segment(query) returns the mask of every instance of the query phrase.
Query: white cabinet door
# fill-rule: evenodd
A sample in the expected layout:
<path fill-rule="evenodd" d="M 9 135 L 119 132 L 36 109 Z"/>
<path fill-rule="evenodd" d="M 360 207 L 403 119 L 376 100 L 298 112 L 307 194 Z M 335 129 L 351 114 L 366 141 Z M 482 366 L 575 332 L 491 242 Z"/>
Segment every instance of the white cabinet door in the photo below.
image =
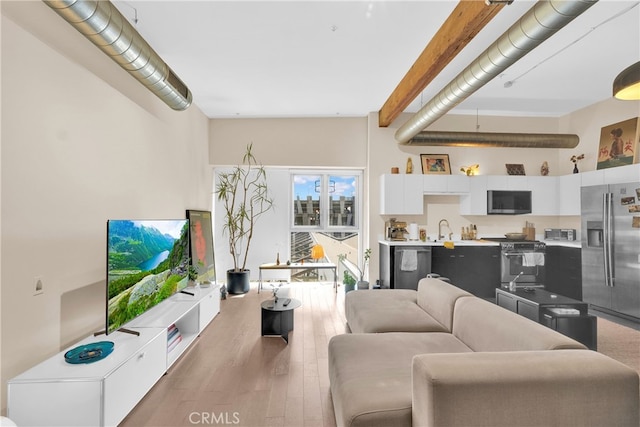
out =
<path fill-rule="evenodd" d="M 425 194 L 465 194 L 469 192 L 469 179 L 471 178 L 464 175 L 424 175 L 424 185 L 423 189 Z"/>
<path fill-rule="evenodd" d="M 487 190 L 528 190 L 528 176 L 491 175 L 487 177 Z"/>
<path fill-rule="evenodd" d="M 488 176 L 481 175 L 479 176 L 470 177 L 468 181 L 469 188 L 468 193 L 460 196 L 460 215 L 487 215 L 487 198 Z"/>
<path fill-rule="evenodd" d="M 605 183 L 604 178 L 604 170 L 597 170 L 578 174 L 581 176 L 581 186 L 587 186 L 602 185 Z"/>
<path fill-rule="evenodd" d="M 220 311 L 220 285 L 216 284 L 211 286 L 212 292 L 207 295 L 200 301 L 199 314 L 199 331 L 201 332 L 213 319 Z"/>
<path fill-rule="evenodd" d="M 426 194 L 440 194 L 448 192 L 448 184 L 447 180 L 448 176 L 444 175 L 423 175 L 423 192 Z"/>
<path fill-rule="evenodd" d="M 557 191 L 557 210 L 556 208 L 557 215 L 581 215 L 581 184 L 582 180 L 580 174 L 573 174 L 569 175 L 557 176 Z"/>
<path fill-rule="evenodd" d="M 469 192 L 470 188 L 470 180 L 476 177 L 469 177 L 465 175 L 452 175 L 447 177 L 447 192 L 454 194 L 465 194 Z"/>
<path fill-rule="evenodd" d="M 410 174 L 405 176 L 404 209 L 403 214 L 423 214 L 424 196 L 422 175 Z"/>
<path fill-rule="evenodd" d="M 536 178 L 538 177 L 533 177 L 514 175 L 512 176 L 507 176 L 507 189 L 510 190 L 522 191 L 526 191 L 531 189 L 529 185 L 530 185 L 529 180 L 531 178 Z"/>
<path fill-rule="evenodd" d="M 167 337 L 166 333 L 159 335 L 139 351 L 104 380 L 104 426 L 117 426 L 153 386 L 166 371 L 167 367 Z"/>
<path fill-rule="evenodd" d="M 508 176 L 504 175 L 505 176 L 499 175 L 490 175 L 486 177 L 486 190 L 508 190 L 509 188 L 508 180 Z"/>
<path fill-rule="evenodd" d="M 380 178 L 380 214 L 398 214 L 401 209 L 403 209 L 404 203 L 404 175 L 396 174 L 390 175 L 382 175 Z"/>
<path fill-rule="evenodd" d="M 640 164 L 633 164 L 630 165 L 604 169 L 604 180 L 606 184 L 618 184 L 632 182 L 636 182 L 640 181 Z"/>
<path fill-rule="evenodd" d="M 389 174 L 380 176 L 380 214 L 396 215 L 405 214 L 423 214 L 423 182 L 422 175 L 406 174 Z"/>
<path fill-rule="evenodd" d="M 532 176 L 527 179 L 528 188 L 532 193 L 532 215 L 557 215 L 557 184 L 556 177 L 540 176 Z"/>

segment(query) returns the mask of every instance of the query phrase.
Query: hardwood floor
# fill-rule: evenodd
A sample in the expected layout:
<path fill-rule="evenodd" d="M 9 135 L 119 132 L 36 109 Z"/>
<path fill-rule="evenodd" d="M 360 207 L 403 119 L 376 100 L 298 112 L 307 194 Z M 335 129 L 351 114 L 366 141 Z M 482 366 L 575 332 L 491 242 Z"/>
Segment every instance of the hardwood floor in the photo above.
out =
<path fill-rule="evenodd" d="M 329 389 L 327 348 L 329 339 L 335 335 L 345 333 L 344 289 L 341 285 L 335 294 L 332 283 L 292 283 L 290 296 L 302 300 L 302 306 L 294 311 L 294 329 L 289 335 L 289 345 L 281 337 L 261 337 L 260 302 L 272 297 L 269 288 L 258 294 L 256 285 L 245 295 L 233 296 L 221 301 L 221 311 L 186 353 L 154 387 L 120 425 L 124 427 L 159 426 L 230 425 L 243 426 L 336 426 Z M 598 350 L 640 372 L 640 332 L 612 321 L 598 318 Z"/>
<path fill-rule="evenodd" d="M 253 426 L 336 426 L 329 388 L 327 348 L 330 337 L 345 332 L 344 305 L 344 291 L 341 286 L 336 294 L 331 283 L 308 282 L 291 284 L 290 296 L 302 300 L 302 306 L 294 311 L 294 329 L 289 335 L 289 345 L 281 337 L 261 337 L 260 302 L 271 298 L 271 290 L 263 290 L 259 295 L 255 284 L 248 294 L 229 297 L 221 302 L 221 311 L 187 352 L 154 387 L 121 424 L 125 427 L 154 426 L 230 425 Z"/>

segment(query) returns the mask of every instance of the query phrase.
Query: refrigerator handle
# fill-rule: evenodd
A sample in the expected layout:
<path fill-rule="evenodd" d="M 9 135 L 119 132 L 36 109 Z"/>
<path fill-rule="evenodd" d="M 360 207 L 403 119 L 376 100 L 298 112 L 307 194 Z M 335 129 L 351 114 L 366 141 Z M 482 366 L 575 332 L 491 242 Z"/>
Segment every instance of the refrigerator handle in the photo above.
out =
<path fill-rule="evenodd" d="M 611 236 L 612 227 L 611 206 L 612 194 L 607 192 L 603 196 L 603 223 L 604 256 L 605 282 L 606 286 L 613 287 L 612 257 Z"/>

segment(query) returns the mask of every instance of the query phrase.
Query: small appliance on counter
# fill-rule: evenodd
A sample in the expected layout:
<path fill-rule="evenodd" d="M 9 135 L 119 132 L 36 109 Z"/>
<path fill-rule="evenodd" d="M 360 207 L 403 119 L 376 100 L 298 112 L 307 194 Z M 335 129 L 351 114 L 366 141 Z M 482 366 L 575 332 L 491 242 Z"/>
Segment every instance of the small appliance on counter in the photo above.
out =
<path fill-rule="evenodd" d="M 574 241 L 576 238 L 576 229 L 563 229 L 549 228 L 545 228 L 544 233 L 544 240 L 557 240 Z"/>
<path fill-rule="evenodd" d="M 419 240 L 419 236 L 418 225 L 415 223 L 410 223 L 408 227 L 408 239 L 411 241 L 415 241 Z"/>
<path fill-rule="evenodd" d="M 385 239 L 392 241 L 406 241 L 405 233 L 407 235 L 407 223 L 398 221 L 394 217 L 385 222 Z"/>

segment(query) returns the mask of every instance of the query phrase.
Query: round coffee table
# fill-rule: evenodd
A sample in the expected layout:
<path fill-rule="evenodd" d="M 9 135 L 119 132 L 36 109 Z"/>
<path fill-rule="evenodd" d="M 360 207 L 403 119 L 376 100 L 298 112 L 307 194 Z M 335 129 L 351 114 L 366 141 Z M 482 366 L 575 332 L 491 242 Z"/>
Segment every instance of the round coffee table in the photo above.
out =
<path fill-rule="evenodd" d="M 291 298 L 278 298 L 277 301 L 272 299 L 261 302 L 261 322 L 262 336 L 267 336 L 274 335 L 281 336 L 288 344 L 288 333 L 293 330 L 294 322 L 293 310 L 301 306 L 301 301 Z"/>

